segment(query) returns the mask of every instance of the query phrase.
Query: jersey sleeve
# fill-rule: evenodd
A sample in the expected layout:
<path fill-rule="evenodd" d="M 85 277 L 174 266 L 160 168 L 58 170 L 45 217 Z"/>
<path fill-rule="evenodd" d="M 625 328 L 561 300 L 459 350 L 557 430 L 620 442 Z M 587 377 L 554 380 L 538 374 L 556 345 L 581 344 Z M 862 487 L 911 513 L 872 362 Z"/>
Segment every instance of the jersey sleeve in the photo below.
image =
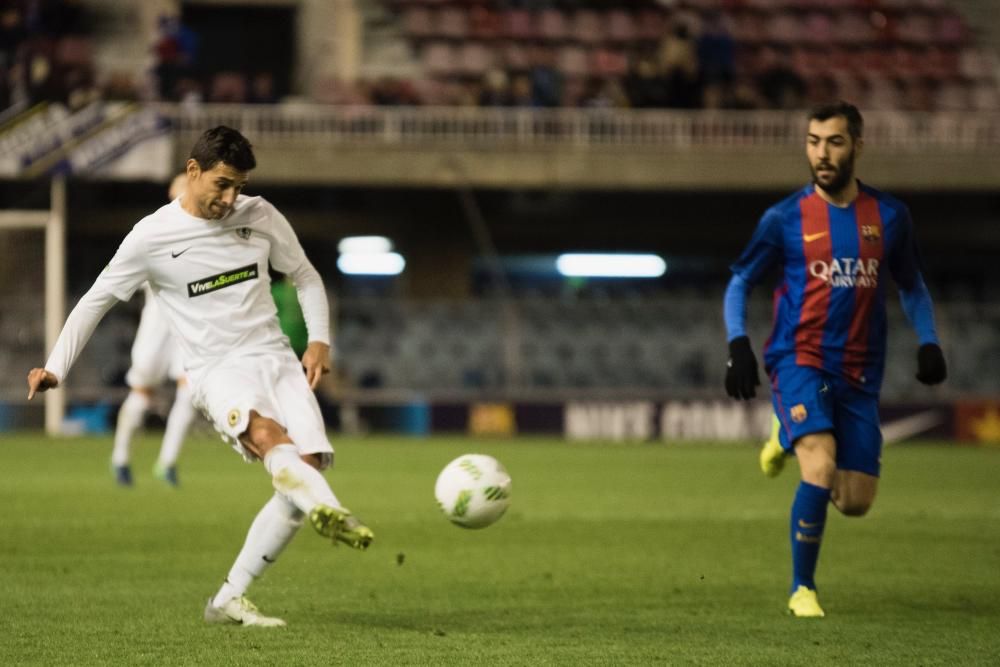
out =
<path fill-rule="evenodd" d="M 901 289 L 908 290 L 913 289 L 919 280 L 921 272 L 921 262 L 915 240 L 912 221 L 908 209 L 904 206 L 900 205 L 898 212 L 896 237 L 890 250 L 889 261 L 889 270 L 894 280 Z"/>
<path fill-rule="evenodd" d="M 91 288 L 80 300 L 71 312 L 44 367 L 61 381 L 63 381 L 103 317 L 117 301 L 115 296 L 102 287 L 99 283 L 95 283 Z"/>
<path fill-rule="evenodd" d="M 773 209 L 769 209 L 762 217 L 749 242 L 739 257 L 730 267 L 733 273 L 741 278 L 750 285 L 754 285 L 777 263 L 781 260 L 783 252 L 782 225 L 781 215 Z"/>
<path fill-rule="evenodd" d="M 326 291 L 320 276 L 305 254 L 295 233 L 287 219 L 271 205 L 267 204 L 270 208 L 270 223 L 272 227 L 272 244 L 269 260 L 274 269 L 285 274 L 295 285 L 299 302 L 308 332 L 308 342 L 320 342 L 331 345 L 329 306 Z"/>
<path fill-rule="evenodd" d="M 269 261 L 275 270 L 285 274 L 293 274 L 301 264 L 308 261 L 300 242 L 291 225 L 284 215 L 268 202 L 263 202 L 267 209 L 268 225 L 272 240 L 269 257 Z"/>
<path fill-rule="evenodd" d="M 141 234 L 134 228 L 123 240 L 112 259 L 94 283 L 121 301 L 128 301 L 137 289 L 141 287 L 147 280 L 148 269 L 146 247 Z"/>

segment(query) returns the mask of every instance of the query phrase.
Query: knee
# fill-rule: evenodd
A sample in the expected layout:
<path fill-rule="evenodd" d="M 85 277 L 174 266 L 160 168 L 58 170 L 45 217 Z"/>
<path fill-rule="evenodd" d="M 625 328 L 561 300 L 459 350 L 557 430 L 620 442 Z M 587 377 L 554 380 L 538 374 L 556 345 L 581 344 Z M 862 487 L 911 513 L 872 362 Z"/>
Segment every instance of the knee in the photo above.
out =
<path fill-rule="evenodd" d="M 289 440 L 282 427 L 272 419 L 253 413 L 249 422 L 247 429 L 243 434 L 243 438 L 253 444 L 257 449 L 265 451 L 276 444 L 283 442 L 288 442 Z"/>
<path fill-rule="evenodd" d="M 806 435 L 795 442 L 795 451 L 798 459 L 803 480 L 825 488 L 832 488 L 837 475 L 836 458 L 836 444 L 831 434 L 827 433 Z"/>
<path fill-rule="evenodd" d="M 301 455 L 302 460 L 306 463 L 312 467 L 317 470 L 322 470 L 324 466 L 322 457 L 318 454 L 313 453 L 311 454 L 305 454 Z"/>
<path fill-rule="evenodd" d="M 871 508 L 872 502 L 867 502 L 855 500 L 848 500 L 844 501 L 840 499 L 834 499 L 834 505 L 844 516 L 851 517 L 861 517 L 866 515 Z"/>
<path fill-rule="evenodd" d="M 832 488 L 835 482 L 837 470 L 835 461 L 831 458 L 820 456 L 804 461 L 800 461 L 801 474 L 804 481 L 826 488 Z"/>

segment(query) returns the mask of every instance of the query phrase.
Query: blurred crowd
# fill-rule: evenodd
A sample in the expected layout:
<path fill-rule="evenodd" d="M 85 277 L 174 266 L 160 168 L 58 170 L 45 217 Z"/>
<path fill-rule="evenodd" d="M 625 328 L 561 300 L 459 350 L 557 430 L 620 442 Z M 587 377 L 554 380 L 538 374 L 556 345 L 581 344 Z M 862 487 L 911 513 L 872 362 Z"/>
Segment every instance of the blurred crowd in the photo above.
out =
<path fill-rule="evenodd" d="M 999 109 L 996 55 L 974 46 L 965 22 L 945 0 L 837 0 L 615 0 L 383 0 L 411 56 L 411 75 L 387 75 L 352 81 L 311 81 L 308 100 L 329 104 L 418 105 L 554 108 L 798 109 L 838 97 L 854 100 L 866 109 L 935 110 Z M 266 104 L 282 101 L 274 81 L 294 79 L 293 73 L 242 69 L 219 71 L 201 57 L 198 32 L 173 15 L 160 18 L 151 48 L 153 65 L 147 73 L 99 72 L 95 68 L 92 24 L 82 0 L 0 0 L 0 111 L 18 102 L 59 101 L 76 108 L 94 99 Z"/>
<path fill-rule="evenodd" d="M 413 51 L 419 56 L 424 76 L 407 80 L 384 78 L 345 92 L 333 86 L 322 93 L 352 95 L 361 102 L 524 107 L 798 109 L 839 97 L 855 100 L 865 108 L 922 111 L 999 109 L 996 54 L 977 48 L 963 19 L 947 0 L 632 0 L 601 2 L 589 0 L 390 0 Z"/>
<path fill-rule="evenodd" d="M 20 102 L 27 103 L 43 100 L 58 101 L 72 107 L 82 106 L 99 95 L 93 62 L 93 46 L 89 36 L 91 29 L 87 13 L 80 0 L 0 0 L 0 111 Z"/>

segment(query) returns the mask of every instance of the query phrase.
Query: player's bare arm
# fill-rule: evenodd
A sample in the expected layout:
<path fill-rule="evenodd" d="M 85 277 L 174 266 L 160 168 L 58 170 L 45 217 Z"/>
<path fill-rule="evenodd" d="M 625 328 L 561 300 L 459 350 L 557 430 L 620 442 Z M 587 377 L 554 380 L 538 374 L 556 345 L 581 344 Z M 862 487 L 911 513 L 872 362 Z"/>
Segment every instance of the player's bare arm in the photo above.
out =
<path fill-rule="evenodd" d="M 323 375 L 329 373 L 331 369 L 330 354 L 330 346 L 325 343 L 317 341 L 312 341 L 308 343 L 307 348 L 302 357 L 302 364 L 305 370 L 308 382 L 311 389 L 316 390 Z"/>
<path fill-rule="evenodd" d="M 35 394 L 55 388 L 59 385 L 59 380 L 54 374 L 42 368 L 34 368 L 27 374 L 27 380 L 29 388 L 28 396 L 28 400 L 32 400 Z"/>

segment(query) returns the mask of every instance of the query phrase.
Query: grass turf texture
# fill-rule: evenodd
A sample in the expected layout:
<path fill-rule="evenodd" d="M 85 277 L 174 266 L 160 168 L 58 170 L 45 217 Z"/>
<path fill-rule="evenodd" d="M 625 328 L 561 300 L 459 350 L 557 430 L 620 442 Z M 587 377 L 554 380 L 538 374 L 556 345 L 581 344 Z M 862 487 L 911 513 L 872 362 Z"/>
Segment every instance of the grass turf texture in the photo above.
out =
<path fill-rule="evenodd" d="M 328 474 L 338 495 L 374 528 L 377 541 L 368 553 L 332 547 L 305 526 L 278 562 L 249 593 L 264 612 L 286 618 L 289 628 L 268 630 L 203 624 L 201 610 L 229 569 L 255 513 L 272 493 L 262 467 L 243 464 L 223 443 L 202 438 L 187 443 L 181 462 L 181 490 L 170 489 L 149 475 L 158 442 L 150 436 L 136 443 L 135 489 L 116 489 L 108 472 L 109 437 L 52 441 L 28 434 L 0 438 L 0 664 L 78 665 L 577 664 L 677 664 L 942 665 L 997 664 L 1000 652 L 1000 450 L 934 446 L 888 447 L 880 496 L 871 515 L 860 521 L 831 513 L 820 563 L 819 586 L 828 617 L 818 621 L 784 616 L 788 579 L 787 512 L 798 472 L 793 462 L 778 481 L 762 477 L 751 446 L 570 444 L 552 440 L 378 439 L 338 441 L 338 468 Z M 477 532 L 451 526 L 434 505 L 432 489 L 439 468 L 468 450 L 489 453 L 503 461 L 513 476 L 513 506 L 497 525 Z"/>

